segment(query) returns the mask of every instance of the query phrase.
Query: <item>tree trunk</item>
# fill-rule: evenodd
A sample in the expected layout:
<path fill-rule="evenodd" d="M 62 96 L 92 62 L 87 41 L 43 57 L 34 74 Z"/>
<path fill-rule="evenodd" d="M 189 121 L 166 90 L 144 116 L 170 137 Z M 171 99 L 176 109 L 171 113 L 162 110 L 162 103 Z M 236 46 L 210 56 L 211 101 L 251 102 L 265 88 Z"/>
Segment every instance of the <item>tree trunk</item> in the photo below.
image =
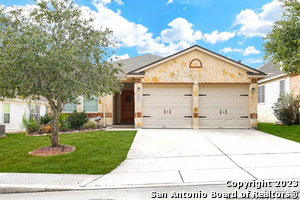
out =
<path fill-rule="evenodd" d="M 59 115 L 60 113 L 56 111 L 53 111 L 52 129 L 52 133 L 51 138 L 52 147 L 58 147 L 59 145 L 59 137 L 58 139 L 59 127 L 58 125 L 59 121 Z"/>

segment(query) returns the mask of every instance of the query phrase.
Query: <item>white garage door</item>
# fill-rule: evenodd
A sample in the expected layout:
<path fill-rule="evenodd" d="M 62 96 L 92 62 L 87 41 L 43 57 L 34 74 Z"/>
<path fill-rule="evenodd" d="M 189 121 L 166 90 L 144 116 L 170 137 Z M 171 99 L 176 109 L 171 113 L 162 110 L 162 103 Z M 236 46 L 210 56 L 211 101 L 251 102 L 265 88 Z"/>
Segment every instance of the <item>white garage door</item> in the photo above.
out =
<path fill-rule="evenodd" d="M 199 128 L 248 128 L 248 94 L 249 86 L 211 86 L 199 85 Z"/>
<path fill-rule="evenodd" d="M 143 88 L 143 103 L 142 101 L 143 109 L 143 120 L 142 124 L 143 128 L 192 128 L 192 86 L 172 86 L 150 85 L 145 85 Z"/>

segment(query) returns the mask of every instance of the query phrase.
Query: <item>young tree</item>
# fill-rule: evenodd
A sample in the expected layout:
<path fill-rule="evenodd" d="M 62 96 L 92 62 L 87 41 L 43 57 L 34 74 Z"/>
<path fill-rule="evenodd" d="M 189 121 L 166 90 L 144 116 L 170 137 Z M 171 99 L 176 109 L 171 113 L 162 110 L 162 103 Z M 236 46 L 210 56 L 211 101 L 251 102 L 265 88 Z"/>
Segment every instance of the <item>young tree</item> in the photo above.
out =
<path fill-rule="evenodd" d="M 89 16 L 84 15 L 80 8 L 74 4 L 71 0 L 38 0 L 33 9 L 29 10 L 25 10 L 20 8 L 6 9 L 0 6 L 0 96 L 8 98 L 15 98 L 19 96 L 25 98 L 32 95 L 45 97 L 49 102 L 53 117 L 52 130 L 50 136 L 53 148 L 59 146 L 58 134 L 59 128 L 58 123 L 60 114 L 65 104 L 75 102 L 78 96 L 84 96 L 89 98 L 93 95 L 101 95 L 118 92 L 120 89 L 120 84 L 116 75 L 121 70 L 119 66 L 113 66 L 104 60 L 110 55 L 110 47 L 115 47 L 116 43 L 113 39 L 112 32 L 107 29 L 98 29 L 93 26 L 93 19 Z"/>
<path fill-rule="evenodd" d="M 282 67 L 285 73 L 298 74 L 300 73 L 300 0 L 279 0 L 283 2 L 282 9 L 283 7 L 283 15 L 281 20 L 275 22 L 272 31 L 268 33 L 264 39 L 267 42 L 263 45 L 264 47 L 265 54 L 264 58 L 269 59 L 276 63 L 279 63 L 279 67 Z"/>

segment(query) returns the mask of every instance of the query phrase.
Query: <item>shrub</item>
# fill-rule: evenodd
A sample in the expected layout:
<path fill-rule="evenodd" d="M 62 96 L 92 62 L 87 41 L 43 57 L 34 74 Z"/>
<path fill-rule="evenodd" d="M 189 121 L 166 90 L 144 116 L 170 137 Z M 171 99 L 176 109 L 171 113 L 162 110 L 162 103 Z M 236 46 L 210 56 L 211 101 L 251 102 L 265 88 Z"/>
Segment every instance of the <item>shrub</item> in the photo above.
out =
<path fill-rule="evenodd" d="M 68 120 L 69 114 L 63 113 L 62 112 L 59 116 L 59 127 L 61 131 L 64 131 L 69 128 Z"/>
<path fill-rule="evenodd" d="M 274 114 L 277 118 L 279 120 L 284 124 L 282 125 L 287 125 L 289 126 L 293 124 L 297 118 L 296 116 L 295 105 L 295 101 L 296 101 L 293 95 L 294 94 L 285 94 L 285 93 L 281 95 L 280 96 L 277 100 L 277 101 L 272 107 L 274 111 Z M 298 108 L 299 110 L 299 107 Z"/>
<path fill-rule="evenodd" d="M 75 112 L 74 113 L 69 115 L 67 119 L 68 123 L 69 123 L 69 127 L 72 129 L 80 129 L 80 127 L 84 125 L 84 124 L 88 122 L 89 119 L 88 118 L 85 112 L 79 112 L 81 113 Z"/>
<path fill-rule="evenodd" d="M 84 128 L 87 129 L 95 129 L 96 127 L 95 123 L 91 121 L 88 121 L 88 123 L 84 124 Z"/>
<path fill-rule="evenodd" d="M 46 114 L 40 118 L 41 125 L 42 124 L 48 124 L 52 121 L 52 117 L 48 114 Z"/>
<path fill-rule="evenodd" d="M 22 120 L 22 124 L 24 128 L 25 128 L 28 133 L 37 132 L 38 130 L 38 125 L 35 119 L 34 118 L 28 119 L 26 116 L 26 114 L 24 114 Z"/>

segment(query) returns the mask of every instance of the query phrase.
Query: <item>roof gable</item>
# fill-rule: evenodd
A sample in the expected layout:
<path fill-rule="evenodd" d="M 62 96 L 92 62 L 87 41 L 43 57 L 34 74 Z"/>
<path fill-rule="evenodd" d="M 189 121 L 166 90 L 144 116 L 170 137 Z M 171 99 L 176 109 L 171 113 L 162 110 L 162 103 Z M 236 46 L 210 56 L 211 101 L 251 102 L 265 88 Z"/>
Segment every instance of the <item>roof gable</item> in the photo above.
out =
<path fill-rule="evenodd" d="M 195 45 L 191 47 L 179 52 L 169 56 L 156 61 L 147 65 L 141 67 L 135 70 L 130 71 L 128 74 L 133 74 L 144 73 L 145 71 L 146 70 L 151 68 L 168 61 L 173 59 L 177 57 L 190 52 L 194 50 L 198 50 L 209 55 L 219 59 L 227 62 L 233 65 L 243 69 L 253 74 L 261 75 L 265 75 L 264 73 L 258 70 L 252 68 L 239 62 L 237 62 L 233 60 L 216 53 L 204 48 L 197 45 Z"/>

